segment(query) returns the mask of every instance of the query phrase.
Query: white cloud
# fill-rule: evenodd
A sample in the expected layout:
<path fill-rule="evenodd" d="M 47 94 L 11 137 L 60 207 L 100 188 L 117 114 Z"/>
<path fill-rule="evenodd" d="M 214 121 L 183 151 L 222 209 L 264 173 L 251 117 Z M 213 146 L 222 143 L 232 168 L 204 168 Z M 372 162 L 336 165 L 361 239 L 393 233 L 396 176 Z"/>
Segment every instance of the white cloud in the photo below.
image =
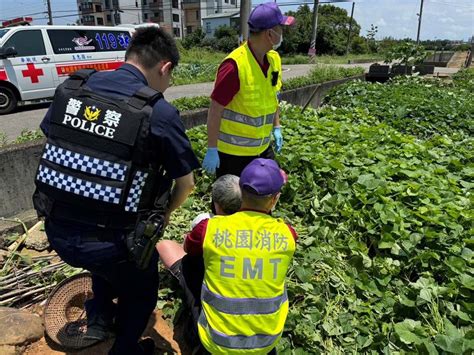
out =
<path fill-rule="evenodd" d="M 396 38 L 416 38 L 418 23 L 418 18 L 417 14 L 420 9 L 420 0 L 366 0 L 362 1 L 356 1 L 354 18 L 362 27 L 361 34 L 365 35 L 371 24 L 379 25 L 379 31 L 376 38 L 381 38 L 389 36 Z M 421 30 L 421 40 L 438 38 L 449 39 L 462 39 L 466 40 L 474 34 L 474 0 L 425 0 L 424 5 Z M 350 11 L 350 4 L 341 4 L 336 5 Z"/>
<path fill-rule="evenodd" d="M 449 17 L 445 18 L 441 18 L 440 21 L 443 23 L 453 23 L 456 21 L 453 18 Z"/>
<path fill-rule="evenodd" d="M 387 24 L 385 20 L 383 19 L 385 18 L 380 18 L 376 23 L 377 26 L 381 27 L 385 27 Z"/>

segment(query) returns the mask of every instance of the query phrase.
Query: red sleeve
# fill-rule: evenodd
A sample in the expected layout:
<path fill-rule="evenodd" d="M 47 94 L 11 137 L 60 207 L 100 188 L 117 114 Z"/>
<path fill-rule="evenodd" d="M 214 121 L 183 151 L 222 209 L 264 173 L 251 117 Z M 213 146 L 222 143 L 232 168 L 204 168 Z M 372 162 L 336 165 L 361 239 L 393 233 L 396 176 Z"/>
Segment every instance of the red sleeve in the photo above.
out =
<path fill-rule="evenodd" d="M 288 227 L 291 233 L 292 234 L 295 241 L 295 243 L 298 239 L 298 236 L 294 228 L 289 224 L 287 224 Z"/>
<path fill-rule="evenodd" d="M 212 93 L 211 98 L 223 106 L 228 105 L 235 95 L 236 95 L 240 88 L 240 84 L 237 65 L 233 59 L 226 59 L 220 66 L 217 73 L 216 78 L 215 85 Z"/>
<path fill-rule="evenodd" d="M 190 233 L 186 236 L 184 244 L 184 250 L 190 255 L 203 255 L 203 244 L 207 229 L 208 219 L 204 219 L 195 226 Z"/>

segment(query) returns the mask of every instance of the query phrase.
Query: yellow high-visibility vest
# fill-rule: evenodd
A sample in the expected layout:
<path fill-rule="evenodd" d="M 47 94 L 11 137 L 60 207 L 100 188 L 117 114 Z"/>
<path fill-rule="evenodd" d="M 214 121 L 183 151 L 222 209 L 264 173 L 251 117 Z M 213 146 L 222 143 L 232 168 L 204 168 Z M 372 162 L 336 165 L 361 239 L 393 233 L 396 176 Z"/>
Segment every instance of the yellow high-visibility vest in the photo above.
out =
<path fill-rule="evenodd" d="M 281 78 L 281 59 L 278 53 L 273 50 L 265 53 L 270 64 L 266 77 L 246 42 L 227 56 L 224 60 L 232 59 L 237 63 L 240 89 L 229 104 L 225 107 L 221 121 L 217 147 L 220 152 L 240 156 L 257 156 L 268 148 L 274 119 L 278 106 L 277 94 L 280 90 L 282 85 Z"/>
<path fill-rule="evenodd" d="M 276 219 L 264 213 L 249 211 L 241 211 L 229 216 L 215 216 L 208 221 L 203 246 L 205 273 L 201 294 L 202 308 L 198 324 L 199 336 L 204 347 L 213 354 L 266 354 L 275 347 L 281 336 L 288 313 L 288 301 L 285 284 L 286 273 L 294 253 L 296 243 L 288 226 L 280 219 Z"/>

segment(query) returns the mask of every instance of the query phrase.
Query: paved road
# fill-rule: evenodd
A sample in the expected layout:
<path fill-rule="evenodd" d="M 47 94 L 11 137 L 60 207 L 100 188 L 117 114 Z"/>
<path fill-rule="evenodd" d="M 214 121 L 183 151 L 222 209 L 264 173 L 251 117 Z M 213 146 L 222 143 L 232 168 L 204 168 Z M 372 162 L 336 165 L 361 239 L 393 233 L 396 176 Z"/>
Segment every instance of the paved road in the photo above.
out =
<path fill-rule="evenodd" d="M 13 140 L 20 135 L 23 130 L 34 130 L 38 129 L 39 125 L 47 110 L 49 103 L 43 104 L 33 105 L 22 107 L 16 112 L 11 114 L 0 116 L 0 132 L 6 134 L 8 142 Z M 203 83 L 199 84 L 185 85 L 170 87 L 165 94 L 165 98 L 169 101 L 182 97 L 189 97 L 205 95 L 210 95 L 213 88 L 213 83 Z M 314 65 L 310 64 L 301 64 L 299 65 L 287 65 L 283 66 L 283 79 L 288 79 L 294 77 L 306 75 Z M 451 74 L 458 70 L 454 68 L 436 68 L 440 75 Z M 364 68 L 367 72 L 371 63 L 365 64 L 345 64 L 339 66 L 346 67 L 354 67 L 359 66 Z"/>
<path fill-rule="evenodd" d="M 11 114 L 0 116 L 0 131 L 6 134 L 8 142 L 13 140 L 20 135 L 23 130 L 34 130 L 38 129 L 39 125 L 47 110 L 49 103 L 40 104 L 21 107 L 15 112 Z M 189 97 L 205 95 L 210 95 L 213 88 L 213 83 L 203 83 L 199 84 L 185 85 L 170 87 L 165 93 L 165 98 L 169 101 L 182 97 Z M 293 77 L 306 75 L 313 66 L 304 64 L 302 65 L 291 65 L 283 67 L 283 78 L 288 79 Z"/>

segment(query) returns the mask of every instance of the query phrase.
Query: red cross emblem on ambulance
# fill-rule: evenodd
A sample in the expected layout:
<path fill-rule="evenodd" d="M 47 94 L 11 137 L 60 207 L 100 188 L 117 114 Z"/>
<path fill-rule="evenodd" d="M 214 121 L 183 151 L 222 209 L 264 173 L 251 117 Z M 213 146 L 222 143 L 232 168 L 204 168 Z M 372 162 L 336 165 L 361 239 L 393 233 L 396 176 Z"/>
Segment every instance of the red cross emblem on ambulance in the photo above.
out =
<path fill-rule="evenodd" d="M 44 75 L 43 69 L 37 68 L 34 67 L 36 66 L 32 63 L 28 63 L 27 65 L 27 69 L 21 71 L 24 78 L 28 77 L 31 79 L 31 83 L 38 83 L 39 81 L 39 77 Z"/>

